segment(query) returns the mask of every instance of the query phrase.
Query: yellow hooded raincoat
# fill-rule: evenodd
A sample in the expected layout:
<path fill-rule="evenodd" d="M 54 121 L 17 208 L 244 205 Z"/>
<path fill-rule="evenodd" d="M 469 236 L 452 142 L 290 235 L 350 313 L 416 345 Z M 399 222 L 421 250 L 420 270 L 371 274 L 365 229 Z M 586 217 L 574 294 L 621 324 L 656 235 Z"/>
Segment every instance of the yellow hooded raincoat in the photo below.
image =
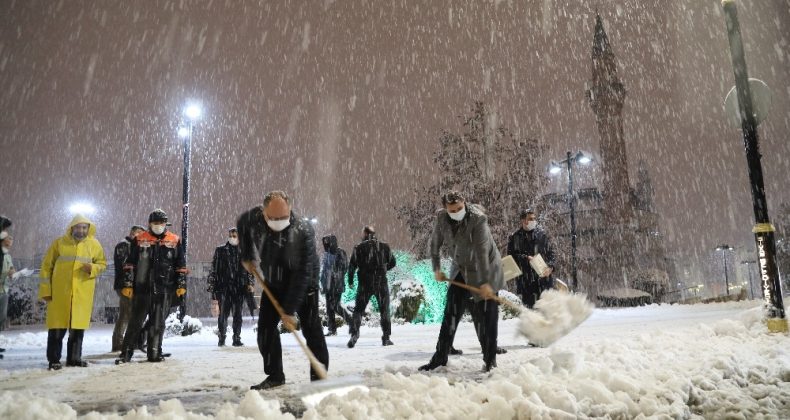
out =
<path fill-rule="evenodd" d="M 95 237 L 96 227 L 89 219 L 81 215 L 76 215 L 68 226 L 65 235 L 54 240 L 43 260 L 40 272 L 39 298 L 52 297 L 47 307 L 46 325 L 48 329 L 88 329 L 92 312 L 96 277 L 107 268 L 103 248 Z M 71 235 L 72 227 L 81 223 L 86 223 L 90 225 L 87 237 L 78 243 Z M 82 266 L 87 263 L 92 264 L 90 275 L 82 270 Z"/>

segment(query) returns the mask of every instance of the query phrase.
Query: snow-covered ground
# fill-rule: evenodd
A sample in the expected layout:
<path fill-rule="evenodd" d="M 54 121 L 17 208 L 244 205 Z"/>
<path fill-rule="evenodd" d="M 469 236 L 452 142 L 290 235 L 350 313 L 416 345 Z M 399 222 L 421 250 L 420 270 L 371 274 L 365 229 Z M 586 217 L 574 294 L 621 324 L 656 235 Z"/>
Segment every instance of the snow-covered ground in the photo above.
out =
<path fill-rule="evenodd" d="M 471 322 L 461 324 L 455 344 L 465 355 L 451 357 L 448 367 L 425 376 L 416 369 L 431 358 L 440 325 L 393 325 L 393 347 L 381 347 L 379 328 L 365 327 L 355 349 L 346 348 L 347 334 L 328 338 L 331 377 L 361 377 L 370 391 L 355 390 L 345 396 L 329 396 L 316 406 L 304 405 L 298 397 L 310 391 L 307 362 L 294 338 L 282 335 L 287 384 L 276 390 L 257 392 L 248 389 L 265 378 L 250 320 L 245 323 L 242 339 L 247 346 L 218 348 L 207 319 L 202 334 L 165 339 L 164 349 L 174 355 L 164 363 L 154 364 L 145 362 L 116 366 L 110 353 L 111 326 L 96 325 L 86 333 L 84 351 L 91 367 L 47 371 L 45 357 L 46 332 L 42 328 L 6 331 L 0 338 L 0 346 L 8 349 L 0 365 L 0 418 L 111 418 L 139 419 L 158 418 L 293 418 L 291 413 L 280 414 L 283 409 L 307 418 L 465 418 L 472 419 L 543 418 L 547 419 L 604 418 L 790 418 L 790 337 L 768 333 L 762 321 L 758 301 L 685 306 L 667 305 L 622 309 L 597 309 L 583 325 L 547 349 L 528 347 L 524 339 L 516 335 L 519 319 L 500 322 L 500 345 L 509 351 L 498 357 L 498 367 L 489 374 L 481 373 L 483 362 Z"/>

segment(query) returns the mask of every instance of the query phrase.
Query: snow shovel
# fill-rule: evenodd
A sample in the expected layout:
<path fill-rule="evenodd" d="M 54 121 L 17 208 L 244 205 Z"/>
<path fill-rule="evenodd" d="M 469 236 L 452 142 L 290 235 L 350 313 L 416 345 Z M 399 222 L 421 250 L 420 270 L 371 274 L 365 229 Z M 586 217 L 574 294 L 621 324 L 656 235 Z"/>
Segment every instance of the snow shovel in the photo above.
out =
<path fill-rule="evenodd" d="M 294 336 L 305 354 L 308 358 L 312 367 L 316 374 L 321 379 L 327 379 L 327 372 L 325 366 L 320 362 L 306 345 L 301 336 L 293 329 L 291 329 L 286 326 Z M 256 279 L 261 285 L 264 292 L 272 303 L 280 318 L 283 319 L 285 315 L 284 311 L 278 301 L 270 291 L 264 281 L 257 269 L 252 271 L 253 274 Z"/>
<path fill-rule="evenodd" d="M 520 317 L 519 333 L 526 337 L 530 343 L 543 347 L 547 347 L 573 330 L 591 315 L 593 307 L 586 299 L 585 295 L 578 295 L 552 290 L 547 290 L 542 293 L 533 310 L 511 302 L 498 296 L 494 298 L 498 303 L 508 306 L 520 312 Z M 450 284 L 466 289 L 481 296 L 483 291 L 476 287 L 447 279 Z"/>

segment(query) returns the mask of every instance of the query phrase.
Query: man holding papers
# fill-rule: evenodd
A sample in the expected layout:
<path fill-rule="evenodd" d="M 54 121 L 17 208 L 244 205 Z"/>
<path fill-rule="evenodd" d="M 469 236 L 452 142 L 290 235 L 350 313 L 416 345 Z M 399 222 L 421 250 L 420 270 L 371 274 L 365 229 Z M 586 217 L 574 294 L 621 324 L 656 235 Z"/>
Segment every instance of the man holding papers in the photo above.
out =
<path fill-rule="evenodd" d="M 555 255 L 547 234 L 541 229 L 537 228 L 537 216 L 535 212 L 529 209 L 522 212 L 520 216 L 521 227 L 509 237 L 507 250 L 507 254 L 512 256 L 522 271 L 522 275 L 516 278 L 517 292 L 520 296 L 524 305 L 529 308 L 533 307 L 543 291 L 554 287 L 554 281 L 551 275 L 555 265 Z"/>

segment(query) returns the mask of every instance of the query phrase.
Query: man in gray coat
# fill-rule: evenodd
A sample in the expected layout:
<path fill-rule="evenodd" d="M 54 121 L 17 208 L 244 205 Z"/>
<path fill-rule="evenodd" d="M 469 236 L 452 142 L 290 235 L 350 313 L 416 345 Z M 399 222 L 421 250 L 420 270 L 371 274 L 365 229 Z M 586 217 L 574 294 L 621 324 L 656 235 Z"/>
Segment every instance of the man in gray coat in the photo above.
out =
<path fill-rule="evenodd" d="M 450 277 L 453 281 L 463 283 L 480 289 L 481 293 L 472 295 L 472 301 L 468 290 L 451 284 L 448 290 L 446 306 L 435 353 L 429 363 L 419 368 L 425 371 L 446 365 L 458 321 L 463 314 L 468 305 L 482 349 L 485 365 L 484 370 L 489 371 L 496 366 L 498 307 L 495 297 L 504 284 L 500 253 L 497 248 L 487 222 L 487 217 L 479 206 L 466 203 L 463 195 L 455 191 L 450 191 L 442 196 L 443 209 L 438 212 L 431 242 L 431 250 L 432 262 L 436 281 L 443 281 L 447 279 L 440 267 L 440 253 L 442 246 L 446 246 L 452 261 Z"/>

